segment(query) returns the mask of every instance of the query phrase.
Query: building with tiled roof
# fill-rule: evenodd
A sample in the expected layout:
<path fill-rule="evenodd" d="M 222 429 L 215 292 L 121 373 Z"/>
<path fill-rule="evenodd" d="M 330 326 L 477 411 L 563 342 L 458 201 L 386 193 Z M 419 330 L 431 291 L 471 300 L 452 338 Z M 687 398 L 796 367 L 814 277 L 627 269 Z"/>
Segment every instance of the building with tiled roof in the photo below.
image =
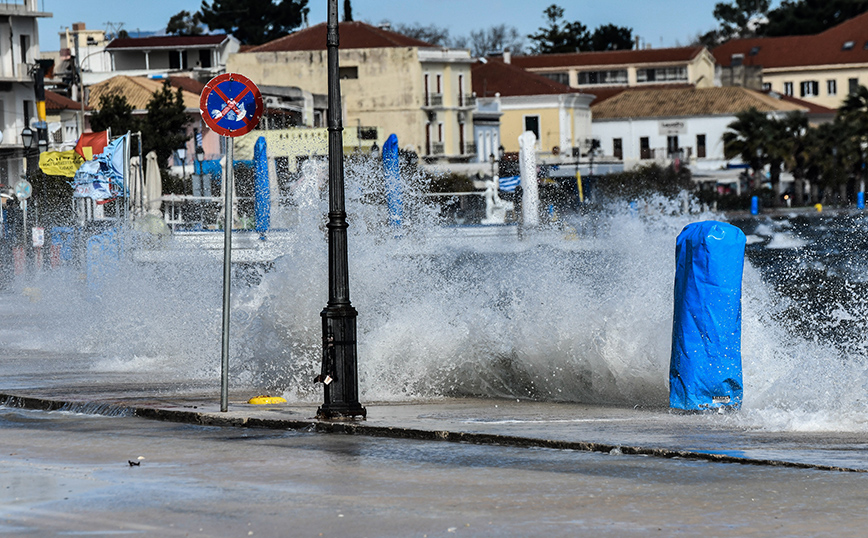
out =
<path fill-rule="evenodd" d="M 220 137 L 205 126 L 201 120 L 200 107 L 200 95 L 204 85 L 188 77 L 168 77 L 159 79 L 137 76 L 118 75 L 90 87 L 87 93 L 87 102 L 91 109 L 99 109 L 101 98 L 111 94 L 122 95 L 132 107 L 134 115 L 141 116 L 147 114 L 147 105 L 155 93 L 160 90 L 165 82 L 169 82 L 173 92 L 180 88 L 184 107 L 191 120 L 187 128 L 188 134 L 186 162 L 191 165 L 195 153 L 194 138 L 194 129 L 199 129 L 203 136 L 203 146 L 206 159 L 218 158 L 220 154 Z"/>
<path fill-rule="evenodd" d="M 49 147 L 53 149 L 58 148 L 67 149 L 66 146 L 74 144 L 79 136 L 79 119 L 83 113 L 81 103 L 70 99 L 53 91 L 45 90 L 46 120 L 48 124 Z"/>
<path fill-rule="evenodd" d="M 591 118 L 589 105 L 595 96 L 569 87 L 553 80 L 497 59 L 489 58 L 474 64 L 472 70 L 473 89 L 480 111 L 497 104 L 500 112 L 499 140 L 489 140 L 485 131 L 477 129 L 476 138 L 481 160 L 491 154 L 495 154 L 500 143 L 506 152 L 515 152 L 519 150 L 518 137 L 525 131 L 533 131 L 537 138 L 538 148 L 543 157 L 561 155 L 577 155 L 581 146 L 591 133 Z"/>
<path fill-rule="evenodd" d="M 132 76 L 143 76 L 177 74 L 185 72 L 203 82 L 224 71 L 228 56 L 240 50 L 240 43 L 231 35 L 218 34 L 214 35 L 179 36 L 171 35 L 114 39 L 104 48 L 111 56 L 112 71 Z"/>
<path fill-rule="evenodd" d="M 603 153 L 625 162 L 625 169 L 651 160 L 664 161 L 679 159 L 688 161 L 697 169 L 718 169 L 725 166 L 722 137 L 737 113 L 753 108 L 777 118 L 793 112 L 808 112 L 808 107 L 784 100 L 768 94 L 740 87 L 712 87 L 708 88 L 647 89 L 630 89 L 591 107 L 593 120 L 592 127 L 594 136 L 599 139 Z"/>
<path fill-rule="evenodd" d="M 691 85 L 697 87 L 711 87 L 714 83 L 714 58 L 704 46 L 688 47 L 567 53 L 512 57 L 511 63 L 526 70 L 545 76 L 571 87 L 592 93 L 594 89 L 602 87 L 632 87 L 665 84 Z"/>
<path fill-rule="evenodd" d="M 712 53 L 723 71 L 744 68 L 755 68 L 761 70 L 762 88 L 831 108 L 838 108 L 850 93 L 862 85 L 868 85 L 868 13 L 864 13 L 816 35 L 735 39 L 715 48 Z"/>
<path fill-rule="evenodd" d="M 152 99 L 153 95 L 163 87 L 164 80 L 144 77 L 136 77 L 124 75 L 117 75 L 103 82 L 91 86 L 87 96 L 89 105 L 93 108 L 98 108 L 102 97 L 111 94 L 123 95 L 134 110 L 134 114 L 145 114 L 148 102 Z M 181 88 L 184 105 L 188 112 L 199 113 L 200 94 Z M 169 81 L 176 80 L 173 76 Z"/>
<path fill-rule="evenodd" d="M 468 162 L 476 156 L 471 130 L 475 101 L 471 91 L 471 66 L 473 60 L 467 50 L 447 49 L 361 22 L 340 22 L 339 27 L 340 44 L 339 59 L 345 130 L 351 128 L 376 135 L 376 140 L 368 140 L 367 145 L 376 142 L 381 145 L 391 133 L 397 134 L 401 149 L 412 149 L 429 161 Z M 260 86 L 295 87 L 314 95 L 327 95 L 327 25 L 322 23 L 234 55 L 229 60 L 226 70 L 243 73 Z"/>

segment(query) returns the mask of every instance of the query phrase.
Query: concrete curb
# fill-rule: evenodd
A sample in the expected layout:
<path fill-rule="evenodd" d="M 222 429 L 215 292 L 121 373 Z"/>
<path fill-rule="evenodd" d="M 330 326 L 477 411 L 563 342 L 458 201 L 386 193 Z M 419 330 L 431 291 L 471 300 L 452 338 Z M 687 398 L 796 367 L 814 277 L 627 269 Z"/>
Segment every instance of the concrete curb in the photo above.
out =
<path fill-rule="evenodd" d="M 621 445 L 593 442 L 567 441 L 482 433 L 423 429 L 370 425 L 360 421 L 327 421 L 315 419 L 269 419 L 254 417 L 229 416 L 219 413 L 169 409 L 119 403 L 45 399 L 4 393 L 0 393 L 0 407 L 47 411 L 63 411 L 110 416 L 133 416 L 152 420 L 220 427 L 238 427 L 301 431 L 427 441 L 441 441 L 482 445 L 524 448 L 542 448 L 629 455 L 641 455 L 662 458 L 676 458 L 701 461 L 828 471 L 864 473 L 868 470 L 862 469 L 769 459 L 754 459 L 709 452 Z"/>

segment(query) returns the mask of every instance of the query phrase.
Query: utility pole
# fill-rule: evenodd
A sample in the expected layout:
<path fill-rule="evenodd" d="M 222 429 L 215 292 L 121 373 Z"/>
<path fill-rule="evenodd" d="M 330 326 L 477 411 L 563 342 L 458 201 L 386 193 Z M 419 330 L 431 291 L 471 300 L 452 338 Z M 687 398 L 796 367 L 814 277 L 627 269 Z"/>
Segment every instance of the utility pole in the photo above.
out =
<path fill-rule="evenodd" d="M 357 311 L 350 304 L 349 289 L 346 212 L 345 208 L 341 101 L 338 58 L 339 37 L 337 0 L 329 0 L 327 31 L 328 75 L 329 212 L 328 235 L 329 298 L 327 306 L 321 313 L 322 320 L 323 358 L 321 374 L 315 380 L 324 384 L 324 404 L 317 410 L 317 417 L 324 419 L 366 417 L 366 409 L 359 404 L 358 391 L 356 328 Z"/>

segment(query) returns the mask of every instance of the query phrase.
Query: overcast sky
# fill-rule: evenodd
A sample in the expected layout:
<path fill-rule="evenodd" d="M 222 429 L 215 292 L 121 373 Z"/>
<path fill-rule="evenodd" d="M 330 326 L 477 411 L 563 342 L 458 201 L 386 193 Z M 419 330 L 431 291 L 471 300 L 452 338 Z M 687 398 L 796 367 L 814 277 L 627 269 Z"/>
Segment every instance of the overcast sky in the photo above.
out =
<path fill-rule="evenodd" d="M 450 29 L 450 36 L 468 35 L 471 31 L 501 24 L 513 25 L 524 35 L 535 32 L 544 23 L 543 10 L 553 2 L 565 8 L 565 18 L 570 21 L 578 20 L 591 29 L 607 23 L 629 27 L 645 42 L 655 47 L 685 45 L 695 36 L 715 28 L 716 22 L 712 14 L 716 0 L 542 0 L 352 0 L 353 19 L 374 23 L 387 19 L 394 23 L 409 23 L 433 24 Z M 39 20 L 41 50 L 50 51 L 59 49 L 59 32 L 75 22 L 85 22 L 88 29 L 108 29 L 111 22 L 116 29 L 121 22 L 128 32 L 163 30 L 171 16 L 182 10 L 193 12 L 200 8 L 202 0 L 128 0 L 118 1 L 96 0 L 38 0 L 40 9 L 52 13 L 53 17 Z M 325 22 L 327 14 L 327 0 L 309 0 L 310 25 Z M 773 0 L 773 7 L 779 4 L 779 0 Z"/>

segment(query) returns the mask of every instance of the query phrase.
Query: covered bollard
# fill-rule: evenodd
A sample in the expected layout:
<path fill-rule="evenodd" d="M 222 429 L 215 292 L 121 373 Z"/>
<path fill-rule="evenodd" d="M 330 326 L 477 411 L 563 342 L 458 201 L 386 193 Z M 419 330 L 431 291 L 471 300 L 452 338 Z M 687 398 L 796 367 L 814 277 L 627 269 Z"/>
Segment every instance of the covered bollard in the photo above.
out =
<path fill-rule="evenodd" d="M 270 221 L 271 207 L 270 200 L 271 196 L 269 178 L 267 156 L 267 146 L 265 137 L 260 136 L 257 140 L 254 147 L 254 165 L 255 171 L 254 194 L 255 230 L 261 234 L 265 234 L 270 229 Z"/>
<path fill-rule="evenodd" d="M 742 278 L 746 238 L 741 230 L 727 223 L 707 221 L 687 225 L 678 236 L 676 246 L 676 271 L 674 291 L 674 308 L 670 370 L 670 407 L 685 410 L 698 410 L 723 407 L 740 408 L 743 396 L 741 350 L 741 300 Z"/>
<path fill-rule="evenodd" d="M 752 215 L 757 215 L 759 211 L 759 201 L 757 196 L 752 196 L 751 199 L 751 208 L 750 210 Z"/>
<path fill-rule="evenodd" d="M 857 208 L 861 210 L 865 209 L 865 192 L 861 191 L 857 193 Z"/>

